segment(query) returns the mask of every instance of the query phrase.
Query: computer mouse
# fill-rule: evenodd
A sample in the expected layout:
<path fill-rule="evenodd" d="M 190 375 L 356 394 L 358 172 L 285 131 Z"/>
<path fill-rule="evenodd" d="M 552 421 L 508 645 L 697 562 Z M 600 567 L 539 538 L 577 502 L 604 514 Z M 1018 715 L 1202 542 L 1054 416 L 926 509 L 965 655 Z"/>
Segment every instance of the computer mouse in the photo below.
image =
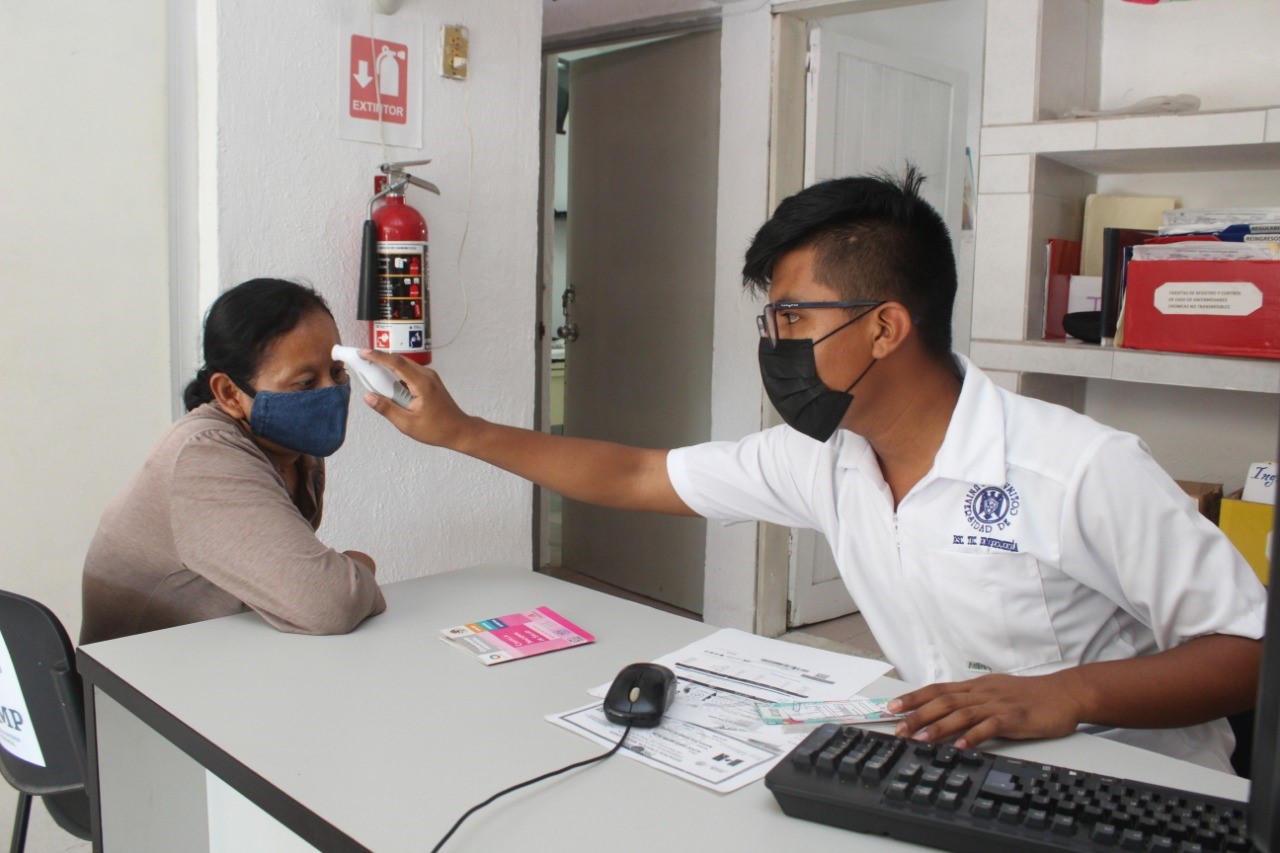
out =
<path fill-rule="evenodd" d="M 604 711 L 608 720 L 616 724 L 638 727 L 653 727 L 659 724 L 675 693 L 676 677 L 672 671 L 664 666 L 652 663 L 635 663 L 622 668 L 609 689 L 603 704 Z"/>

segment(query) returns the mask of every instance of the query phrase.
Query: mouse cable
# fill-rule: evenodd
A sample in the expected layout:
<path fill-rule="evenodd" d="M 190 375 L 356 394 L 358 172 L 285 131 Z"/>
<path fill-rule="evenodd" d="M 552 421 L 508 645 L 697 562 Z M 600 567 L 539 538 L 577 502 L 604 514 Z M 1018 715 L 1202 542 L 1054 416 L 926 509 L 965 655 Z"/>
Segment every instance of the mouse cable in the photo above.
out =
<path fill-rule="evenodd" d="M 445 844 L 468 817 L 503 796 L 525 787 L 545 780 L 572 770 L 605 760 L 615 754 L 622 747 L 628 736 L 632 726 L 628 724 L 619 740 L 613 747 L 603 754 L 572 764 L 563 767 L 507 788 L 493 795 L 484 801 L 472 807 L 458 819 L 452 827 L 432 849 L 431 853 L 438 853 Z"/>

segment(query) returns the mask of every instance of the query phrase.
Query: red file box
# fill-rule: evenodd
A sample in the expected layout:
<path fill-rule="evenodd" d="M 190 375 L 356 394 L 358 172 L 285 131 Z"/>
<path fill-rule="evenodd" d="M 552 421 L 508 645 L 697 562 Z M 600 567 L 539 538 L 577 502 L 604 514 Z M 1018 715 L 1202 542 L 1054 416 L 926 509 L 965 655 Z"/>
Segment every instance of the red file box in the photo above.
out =
<path fill-rule="evenodd" d="M 1258 260 L 1134 260 L 1127 267 L 1124 298 L 1123 347 L 1137 349 L 1280 359 L 1280 261 Z"/>

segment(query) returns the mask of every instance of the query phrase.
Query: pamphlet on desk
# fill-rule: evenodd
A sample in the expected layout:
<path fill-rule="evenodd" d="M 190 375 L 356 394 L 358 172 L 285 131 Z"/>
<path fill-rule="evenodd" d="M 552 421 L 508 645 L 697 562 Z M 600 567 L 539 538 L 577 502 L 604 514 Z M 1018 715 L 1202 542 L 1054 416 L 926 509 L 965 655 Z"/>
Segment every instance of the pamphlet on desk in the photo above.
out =
<path fill-rule="evenodd" d="M 786 702 L 848 700 L 891 668 L 888 663 L 816 649 L 724 628 L 713 635 L 653 661 L 671 669 L 677 676 L 676 696 L 658 728 L 632 730 L 621 753 L 689 781 L 726 794 L 765 776 L 769 769 L 803 739 L 805 733 L 763 723 L 757 706 Z M 616 744 L 624 729 L 606 720 L 599 700 L 587 705 L 547 717 L 548 721 L 607 746 Z M 608 682 L 589 691 L 593 696 L 604 697 Z"/>
<path fill-rule="evenodd" d="M 596 641 L 593 636 L 548 607 L 541 606 L 529 611 L 486 619 L 441 630 L 442 640 L 454 647 L 473 656 L 487 666 L 508 661 L 587 644 Z"/>

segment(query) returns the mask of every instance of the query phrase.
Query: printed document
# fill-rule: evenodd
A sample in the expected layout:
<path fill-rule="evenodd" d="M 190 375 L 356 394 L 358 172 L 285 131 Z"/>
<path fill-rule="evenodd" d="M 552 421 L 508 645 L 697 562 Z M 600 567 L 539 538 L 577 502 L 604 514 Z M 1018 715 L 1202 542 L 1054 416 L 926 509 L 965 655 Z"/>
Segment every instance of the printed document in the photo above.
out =
<path fill-rule="evenodd" d="M 777 730 L 783 727 L 764 725 L 757 707 L 781 702 L 847 700 L 891 668 L 886 662 L 835 653 L 757 636 L 737 630 L 724 629 L 700 641 L 653 661 L 671 669 L 677 676 L 676 695 L 660 726 L 650 729 L 633 728 L 621 753 L 713 790 L 728 793 L 762 777 L 805 736 L 803 732 Z M 546 718 L 552 722 L 607 746 L 616 743 L 625 728 L 606 720 L 600 701 Z M 604 697 L 608 683 L 588 691 L 594 696 Z"/>

